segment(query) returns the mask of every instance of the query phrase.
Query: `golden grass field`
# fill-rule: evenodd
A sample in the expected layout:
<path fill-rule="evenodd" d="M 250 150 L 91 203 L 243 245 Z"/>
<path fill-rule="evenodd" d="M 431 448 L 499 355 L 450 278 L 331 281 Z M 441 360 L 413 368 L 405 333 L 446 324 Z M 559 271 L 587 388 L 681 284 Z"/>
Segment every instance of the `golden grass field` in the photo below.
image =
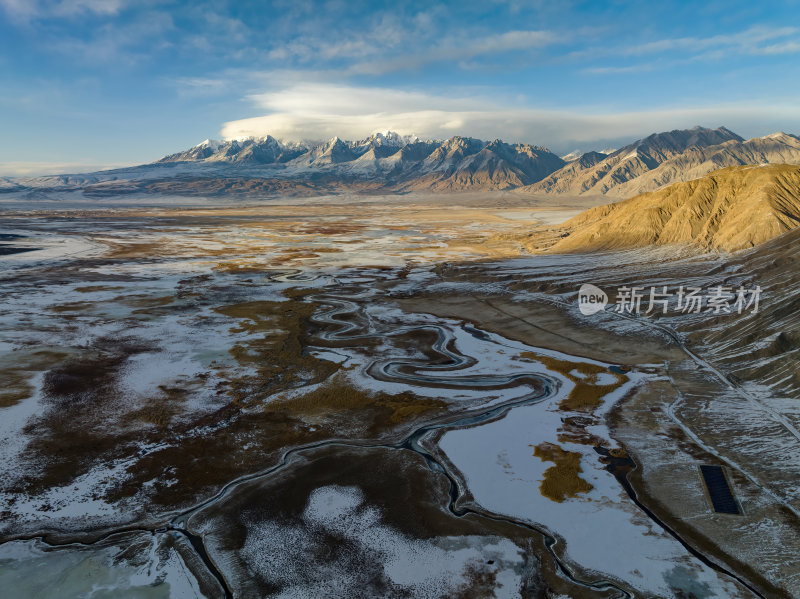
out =
<path fill-rule="evenodd" d="M 542 363 L 549 369 L 561 374 L 573 382 L 575 386 L 568 396 L 560 402 L 559 406 L 563 411 L 591 412 L 601 405 L 602 398 L 617 389 L 629 379 L 623 374 L 613 373 L 603 366 L 582 362 L 575 362 L 560 360 L 551 357 L 530 352 L 522 352 L 520 357 Z M 601 373 L 610 373 L 616 378 L 616 382 L 612 384 L 596 384 L 597 376 Z M 581 376 L 576 376 L 572 371 L 577 371 Z"/>
<path fill-rule="evenodd" d="M 549 461 L 555 463 L 545 471 L 543 480 L 539 487 L 542 495 L 556 502 L 562 502 L 567 498 L 574 497 L 592 490 L 593 486 L 579 476 L 582 471 L 580 463 L 581 459 L 581 453 L 567 451 L 557 445 L 545 442 L 535 446 L 533 455 L 544 461 Z"/>

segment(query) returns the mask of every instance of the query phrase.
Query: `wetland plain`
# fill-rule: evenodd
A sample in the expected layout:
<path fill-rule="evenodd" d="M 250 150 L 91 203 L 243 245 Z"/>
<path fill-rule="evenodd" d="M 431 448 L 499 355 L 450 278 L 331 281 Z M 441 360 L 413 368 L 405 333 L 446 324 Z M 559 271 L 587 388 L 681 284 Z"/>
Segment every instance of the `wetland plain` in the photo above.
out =
<path fill-rule="evenodd" d="M 796 550 L 797 502 L 786 480 L 767 480 L 752 467 L 759 446 L 730 443 L 731 435 L 774 406 L 736 400 L 737 390 L 707 368 L 721 322 L 709 323 L 706 337 L 694 322 L 623 318 L 607 312 L 590 321 L 578 313 L 574 295 L 585 280 L 617 284 L 720 276 L 730 258 L 671 248 L 586 255 L 536 253 L 555 233 L 551 226 L 577 210 L 499 194 L 488 199 L 465 196 L 460 204 L 380 197 L 248 205 L 62 207 L 5 211 L 2 235 L 20 251 L 3 253 L 0 347 L 0 455 L 3 473 L 0 489 L 0 584 L 21 596 L 85 596 L 102 589 L 113 596 L 296 597 L 343 596 L 430 597 L 784 597 L 800 578 L 785 555 Z M 707 506 L 699 463 L 725 465 L 744 510 L 737 517 L 717 514 Z M 786 450 L 788 429 L 777 425 L 764 434 Z M 735 406 L 722 414 L 698 409 L 701 402 Z M 782 539 L 767 550 L 757 539 Z M 30 576 L 47 563 L 47 576 Z"/>

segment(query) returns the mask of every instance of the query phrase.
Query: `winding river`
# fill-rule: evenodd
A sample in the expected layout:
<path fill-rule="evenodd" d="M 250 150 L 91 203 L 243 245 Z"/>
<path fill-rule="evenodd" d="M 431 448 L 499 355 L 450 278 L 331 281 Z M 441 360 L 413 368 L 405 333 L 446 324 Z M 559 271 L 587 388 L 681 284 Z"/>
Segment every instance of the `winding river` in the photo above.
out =
<path fill-rule="evenodd" d="M 448 511 L 458 518 L 470 513 L 536 532 L 543 537 L 549 554 L 561 575 L 573 583 L 595 591 L 613 592 L 618 597 L 641 596 L 635 586 L 622 583 L 619 574 L 605 576 L 590 568 L 596 574 L 587 575 L 584 563 L 578 571 L 566 550 L 560 550 L 564 538 L 559 530 L 557 521 L 541 522 L 535 516 L 497 510 L 489 501 L 484 504 L 480 490 L 470 487 L 476 473 L 462 471 L 458 455 L 448 453 L 460 438 L 486 439 L 471 432 L 480 430 L 482 435 L 501 422 L 542 418 L 545 404 L 551 405 L 565 390 L 565 379 L 542 369 L 524 368 L 504 369 L 495 363 L 485 363 L 488 353 L 468 352 L 466 340 L 492 348 L 495 355 L 513 351 L 531 351 L 535 349 L 480 330 L 472 325 L 447 321 L 431 322 L 430 318 L 423 322 L 384 329 L 366 309 L 365 301 L 374 293 L 364 288 L 348 295 L 329 293 L 323 290 L 308 297 L 326 307 L 317 311 L 314 319 L 322 328 L 319 339 L 344 346 L 341 353 L 347 355 L 348 347 L 357 347 L 361 340 L 419 333 L 436 335 L 429 352 L 434 358 L 393 358 L 372 360 L 363 370 L 363 375 L 376 381 L 423 389 L 431 395 L 462 391 L 494 392 L 499 399 L 478 407 L 474 406 L 421 425 L 394 442 L 373 443 L 350 439 L 333 439 L 288 449 L 277 463 L 264 470 L 231 481 L 211 497 L 187 510 L 171 515 L 160 524 L 147 527 L 129 527 L 108 531 L 101 537 L 85 543 L 69 542 L 58 546 L 60 551 L 90 547 L 145 533 L 153 535 L 153 544 L 165 534 L 185 540 L 216 582 L 223 597 L 234 597 L 234 589 L 205 547 L 204 539 L 193 526 L 193 518 L 233 494 L 245 483 L 266 479 L 289 467 L 305 453 L 324 448 L 348 447 L 379 448 L 413 452 L 421 456 L 430 469 L 449 480 Z M 683 548 L 685 559 L 699 559 L 694 568 L 709 579 L 717 576 L 747 584 L 702 556 L 660 523 L 650 511 L 635 506 L 665 538 Z M 42 535 L 33 535 L 5 543 L 48 545 Z M 496 434 L 490 447 L 500 450 L 506 440 Z M 615 479 L 618 492 L 631 494 L 629 500 L 637 500 L 628 484 L 623 492 L 619 486 Z M 468 491 L 474 498 L 473 502 L 463 501 Z M 606 476 L 613 480 L 615 475 L 607 471 Z M 598 512 L 596 518 L 604 518 L 604 512 Z M 528 457 L 531 462 L 538 465 L 538 460 Z"/>

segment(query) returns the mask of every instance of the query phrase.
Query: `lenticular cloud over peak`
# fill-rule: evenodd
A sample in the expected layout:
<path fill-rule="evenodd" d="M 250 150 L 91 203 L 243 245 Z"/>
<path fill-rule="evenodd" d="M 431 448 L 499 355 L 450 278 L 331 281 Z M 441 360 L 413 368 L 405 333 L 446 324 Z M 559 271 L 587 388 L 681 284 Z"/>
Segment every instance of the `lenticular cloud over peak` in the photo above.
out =
<path fill-rule="evenodd" d="M 575 145 L 601 148 L 610 145 L 622 145 L 632 137 L 642 137 L 657 131 L 689 128 L 700 122 L 723 122 L 735 129 L 749 131 L 757 123 L 770 128 L 776 120 L 794 123 L 800 129 L 800 118 L 791 104 L 767 107 L 756 104 L 736 104 L 643 110 L 630 112 L 569 110 L 530 106 L 518 98 L 513 102 L 490 96 L 487 90 L 462 90 L 433 94 L 420 91 L 321 83 L 298 83 L 264 93 L 251 94 L 247 98 L 262 115 L 224 122 L 220 136 L 228 140 L 261 137 L 268 134 L 280 139 L 296 141 L 325 140 L 337 136 L 347 139 L 360 139 L 380 131 L 392 130 L 404 135 L 417 135 L 422 138 L 443 139 L 457 134 L 485 139 L 500 138 L 510 142 L 535 143 L 566 152 L 573 150 Z"/>

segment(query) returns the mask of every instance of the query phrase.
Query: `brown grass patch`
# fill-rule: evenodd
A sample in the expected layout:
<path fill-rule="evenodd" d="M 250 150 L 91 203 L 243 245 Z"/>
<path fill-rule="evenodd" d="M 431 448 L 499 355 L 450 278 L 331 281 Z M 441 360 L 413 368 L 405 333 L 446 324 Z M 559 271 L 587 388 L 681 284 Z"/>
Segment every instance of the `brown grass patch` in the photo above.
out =
<path fill-rule="evenodd" d="M 560 410 L 590 412 L 600 406 L 602 402 L 602 398 L 610 393 L 619 387 L 621 383 L 617 383 L 608 385 L 598 385 L 588 384 L 581 382 L 576 382 L 575 387 L 567 397 L 560 402 L 559 406 Z"/>
<path fill-rule="evenodd" d="M 4 382 L 0 389 L 0 408 L 9 407 L 32 396 L 34 389 L 31 380 L 35 373 L 43 371 L 59 364 L 69 356 L 68 352 L 43 349 L 31 352 L 24 350 L 19 350 L 5 356 L 0 363 L 0 378 Z"/>
<path fill-rule="evenodd" d="M 96 303 L 84 301 L 80 301 L 78 302 L 72 302 L 50 306 L 49 309 L 53 312 L 59 313 L 70 312 L 79 312 L 89 310 L 95 307 Z"/>
<path fill-rule="evenodd" d="M 232 332 L 241 332 L 251 334 L 261 332 L 271 332 L 276 330 L 279 318 L 291 310 L 290 301 L 285 302 L 263 301 L 252 301 L 216 307 L 212 310 L 218 313 L 239 320 L 236 327 L 231 329 Z"/>
<path fill-rule="evenodd" d="M 165 429 L 170 425 L 173 419 L 181 410 L 181 404 L 186 400 L 189 393 L 186 389 L 179 387 L 168 387 L 160 384 L 161 397 L 149 398 L 143 407 L 125 415 L 126 419 L 136 420 L 154 425 L 160 429 Z"/>
<path fill-rule="evenodd" d="M 1 372 L 6 385 L 0 393 L 0 408 L 4 408 L 12 406 L 27 398 L 31 397 L 34 391 L 33 386 L 29 384 L 27 375 L 22 373 L 9 373 Z"/>
<path fill-rule="evenodd" d="M 530 352 L 521 352 L 520 357 L 542 363 L 547 368 L 561 374 L 573 382 L 575 386 L 568 396 L 561 401 L 559 405 L 560 410 L 570 411 L 591 412 L 602 404 L 602 398 L 615 390 L 628 381 L 628 377 L 623 374 L 614 373 L 604 366 L 583 362 L 572 362 Z M 616 379 L 614 383 L 601 385 L 596 384 L 598 375 L 602 373 L 612 374 Z M 576 376 L 572 371 L 576 371 L 582 376 Z"/>
<path fill-rule="evenodd" d="M 68 358 L 46 372 L 43 381 L 44 409 L 42 413 L 28 421 L 23 430 L 30 437 L 25 456 L 29 463 L 21 482 L 29 494 L 35 494 L 45 489 L 68 484 L 91 469 L 94 464 L 113 455 L 130 440 L 130 436 L 120 429 L 120 416 L 128 408 L 117 385 L 118 374 L 129 356 L 147 350 L 146 347 L 115 340 L 115 348 L 96 348 Z"/>
<path fill-rule="evenodd" d="M 174 296 L 151 297 L 149 296 L 134 296 L 134 297 L 122 295 L 108 301 L 115 302 L 131 308 L 138 308 L 137 310 L 133 310 L 132 314 L 147 313 L 147 309 L 166 306 L 174 301 Z M 106 302 L 77 301 L 51 306 L 50 310 L 57 313 L 84 312 L 104 305 Z M 87 292 L 98 290 L 106 290 L 115 288 L 103 288 L 102 286 L 97 288 L 89 287 L 80 288 L 75 290 Z"/>
<path fill-rule="evenodd" d="M 230 383 L 234 403 L 245 405 L 261 401 L 275 391 L 323 381 L 339 369 L 338 364 L 318 358 L 303 351 L 310 319 L 317 307 L 317 303 L 301 301 L 308 291 L 303 290 L 289 290 L 285 293 L 290 299 L 283 302 L 261 301 L 247 302 L 214 308 L 216 312 L 237 319 L 239 325 L 231 332 L 243 332 L 248 334 L 263 333 L 259 338 L 235 344 L 228 352 L 239 364 L 255 368 L 257 376 L 240 378 Z"/>
<path fill-rule="evenodd" d="M 454 589 L 452 599 L 490 599 L 496 597 L 495 591 L 497 587 L 497 573 L 488 568 L 481 562 L 476 561 L 468 564 L 465 569 L 465 581 L 456 589 Z"/>
<path fill-rule="evenodd" d="M 113 299 L 112 301 L 118 302 L 124 305 L 135 308 L 151 308 L 160 307 L 171 304 L 174 300 L 174 296 L 170 295 L 166 296 L 155 297 L 147 296 L 119 296 Z"/>
<path fill-rule="evenodd" d="M 285 249 L 282 253 L 281 259 L 286 260 L 299 259 L 314 258 L 319 257 L 318 254 L 311 251 L 303 250 L 289 249 Z"/>
<path fill-rule="evenodd" d="M 587 431 L 586 427 L 595 423 L 593 420 L 582 417 L 568 417 L 562 419 L 563 423 L 559 429 L 557 438 L 560 443 L 571 443 L 594 446 L 607 446 L 607 441 Z"/>
<path fill-rule="evenodd" d="M 349 224 L 341 223 L 343 224 L 309 226 L 305 225 L 297 228 L 296 233 L 307 235 L 321 236 L 342 235 L 355 233 L 364 229 L 363 225 L 355 224 Z"/>
<path fill-rule="evenodd" d="M 156 505 L 173 507 L 190 505 L 240 475 L 255 472 L 274 462 L 279 452 L 293 446 L 328 438 L 331 434 L 322 427 L 313 432 L 301 422 L 283 414 L 258 411 L 240 412 L 236 406 L 228 405 L 189 424 L 173 425 L 179 435 L 194 427 L 215 426 L 221 421 L 227 421 L 224 431 L 211 435 L 192 435 L 182 436 L 179 444 L 168 446 L 142 457 L 129 467 L 126 478 L 108 492 L 104 498 L 113 501 L 135 496 L 142 491 L 142 485 L 149 483 L 148 500 Z"/>
<path fill-rule="evenodd" d="M 575 497 L 582 493 L 587 493 L 594 487 L 578 475 L 583 471 L 580 465 L 581 454 L 577 452 L 569 452 L 554 444 L 545 442 L 535 446 L 533 455 L 544 461 L 550 461 L 555 464 L 544 472 L 544 478 L 540 486 L 540 491 L 543 496 L 560 503 L 569 497 Z"/>
<path fill-rule="evenodd" d="M 243 260 L 233 260 L 231 261 L 219 261 L 213 266 L 213 270 L 220 272 L 227 272 L 248 273 L 259 274 L 264 273 L 265 270 L 268 270 L 268 266 L 263 263 L 256 263 L 252 260 L 245 261 Z"/>
<path fill-rule="evenodd" d="M 104 257 L 112 259 L 122 259 L 151 258 L 162 255 L 164 243 L 158 242 L 125 243 L 104 241 L 107 246 L 109 246 L 109 250 Z"/>
<path fill-rule="evenodd" d="M 353 386 L 342 375 L 335 375 L 328 383 L 310 392 L 291 398 L 280 399 L 265 406 L 266 410 L 286 410 L 293 416 L 313 417 L 339 420 L 346 425 L 359 422 L 365 425 L 368 430 L 375 431 L 412 420 L 424 414 L 447 410 L 447 403 L 439 400 L 418 397 L 410 393 L 391 395 L 383 393 L 371 393 Z"/>
<path fill-rule="evenodd" d="M 76 292 L 85 293 L 99 292 L 106 291 L 119 291 L 124 289 L 124 287 L 118 286 L 96 285 L 86 286 L 74 288 Z"/>

